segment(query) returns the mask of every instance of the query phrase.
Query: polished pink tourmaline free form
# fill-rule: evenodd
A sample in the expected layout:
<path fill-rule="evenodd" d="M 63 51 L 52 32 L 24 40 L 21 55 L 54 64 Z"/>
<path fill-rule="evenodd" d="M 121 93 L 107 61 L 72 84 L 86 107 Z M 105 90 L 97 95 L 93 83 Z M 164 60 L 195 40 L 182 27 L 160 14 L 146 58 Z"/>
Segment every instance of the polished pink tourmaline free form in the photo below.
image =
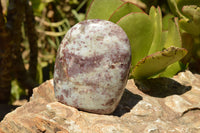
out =
<path fill-rule="evenodd" d="M 67 105 L 72 106 L 81 110 L 101 114 L 109 114 L 113 112 L 117 106 L 119 102 L 124 91 L 128 76 L 130 68 L 131 56 L 131 50 L 128 37 L 121 27 L 109 21 L 96 19 L 86 20 L 77 24 L 70 29 L 66 34 L 60 45 L 58 50 L 55 64 L 54 77 L 54 85 L 55 95 L 58 101 L 62 103 Z"/>

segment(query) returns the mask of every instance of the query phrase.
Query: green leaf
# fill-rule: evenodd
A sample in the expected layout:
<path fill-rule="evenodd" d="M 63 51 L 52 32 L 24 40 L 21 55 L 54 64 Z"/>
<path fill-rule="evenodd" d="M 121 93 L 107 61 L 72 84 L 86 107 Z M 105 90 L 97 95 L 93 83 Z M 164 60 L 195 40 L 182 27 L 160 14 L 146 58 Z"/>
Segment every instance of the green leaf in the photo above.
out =
<path fill-rule="evenodd" d="M 88 12 L 88 10 L 93 0 L 87 0 L 86 12 Z"/>
<path fill-rule="evenodd" d="M 183 6 L 188 5 L 193 5 L 200 6 L 200 0 L 175 0 L 178 8 L 181 12 L 183 7 Z"/>
<path fill-rule="evenodd" d="M 182 45 L 181 37 L 178 24 L 178 18 L 174 18 L 174 21 L 170 19 L 169 18 L 168 29 L 168 33 L 167 38 L 165 42 L 164 47 L 167 48 L 171 46 L 179 47 L 183 46 Z"/>
<path fill-rule="evenodd" d="M 174 16 L 172 14 L 169 14 L 165 15 L 162 19 L 162 30 L 168 30 L 168 23 L 170 18 L 171 20 Z"/>
<path fill-rule="evenodd" d="M 86 15 L 86 19 L 101 19 L 108 20 L 111 15 L 118 7 L 124 3 L 123 1 L 119 0 L 93 0 L 91 3 L 91 4 Z"/>
<path fill-rule="evenodd" d="M 77 0 L 70 0 L 68 1 L 70 5 L 75 5 L 79 4 L 79 1 Z"/>
<path fill-rule="evenodd" d="M 147 14 L 143 13 L 130 13 L 118 21 L 117 24 L 123 28 L 123 29 L 126 33 L 129 39 L 131 46 L 132 56 L 132 60 L 131 62 L 133 68 L 139 60 L 148 55 L 148 52 L 151 46 L 153 35 L 154 31 L 153 24 L 150 18 Z"/>
<path fill-rule="evenodd" d="M 26 95 L 25 89 L 21 88 L 18 82 L 16 81 L 18 80 L 12 80 L 11 85 L 11 102 L 12 104 L 15 100 L 19 100 L 20 98 L 20 96 L 25 95 Z"/>
<path fill-rule="evenodd" d="M 195 24 L 200 25 L 200 7 L 199 7 L 195 5 L 192 5 L 188 6 L 184 6 L 182 9 L 182 11 L 185 15 L 186 16 L 191 20 L 189 21 L 194 21 Z"/>
<path fill-rule="evenodd" d="M 74 15 L 78 22 L 80 22 L 84 20 L 85 18 L 84 14 L 78 13 L 77 12 L 75 9 L 72 9 L 71 11 L 73 15 Z"/>
<path fill-rule="evenodd" d="M 190 20 L 185 19 L 181 19 L 179 22 L 181 28 L 187 32 L 196 36 L 198 36 L 200 33 L 200 7 L 198 7 L 195 5 L 192 5 L 188 6 L 184 6 L 183 8 L 183 12 Z"/>
<path fill-rule="evenodd" d="M 188 52 L 186 56 L 181 60 L 184 65 L 185 63 L 185 65 L 189 63 L 193 58 L 191 57 L 196 56 L 194 54 L 194 52 L 195 54 L 194 49 L 198 49 L 199 48 L 195 48 L 195 42 L 194 44 L 195 40 L 194 37 L 192 37 L 194 36 L 188 33 L 183 33 L 181 34 L 182 40 L 182 47 L 186 49 L 187 49 Z"/>
<path fill-rule="evenodd" d="M 162 43 L 164 43 L 164 47 L 167 48 L 171 46 L 180 47 L 182 47 L 182 44 L 181 37 L 179 29 L 178 22 L 177 23 L 178 19 L 176 18 L 175 17 L 173 22 L 173 19 L 169 19 L 168 22 L 168 30 L 167 32 L 163 32 L 162 35 Z M 165 77 L 171 77 L 181 70 L 182 68 L 180 66 L 179 62 L 176 62 L 172 64 L 167 67 L 161 75 L 160 73 L 160 76 Z"/>
<path fill-rule="evenodd" d="M 51 47 L 57 49 L 58 47 L 55 43 L 51 38 L 47 36 L 47 40 Z"/>
<path fill-rule="evenodd" d="M 200 0 L 168 0 L 168 3 L 170 8 L 173 13 L 177 15 L 181 18 L 187 19 L 186 18 L 183 14 L 182 11 L 183 6 L 188 5 L 195 5 L 199 7 L 200 7 Z"/>
<path fill-rule="evenodd" d="M 163 47 L 166 42 L 168 33 L 168 31 L 167 30 L 166 30 L 162 32 L 161 43 L 161 44 Z"/>
<path fill-rule="evenodd" d="M 43 76 L 42 69 L 42 65 L 40 64 L 38 64 L 37 67 L 36 80 L 40 85 L 43 81 Z"/>
<path fill-rule="evenodd" d="M 42 12 L 44 9 L 48 4 L 48 3 L 53 2 L 55 1 L 53 0 L 29 0 L 31 1 L 33 10 L 35 15 L 37 16 L 41 16 Z"/>
<path fill-rule="evenodd" d="M 153 5 L 150 10 L 149 16 L 150 16 L 153 23 L 154 29 L 154 35 L 150 50 L 149 49 L 148 55 L 152 54 L 158 51 L 161 51 L 163 48 L 163 46 L 161 42 L 162 32 L 162 18 L 161 11 L 159 7 L 156 9 Z"/>
<path fill-rule="evenodd" d="M 185 16 L 190 19 L 193 19 L 194 14 L 195 16 L 196 9 L 199 8 L 195 5 L 190 5 L 188 6 L 183 6 L 182 11 Z"/>
<path fill-rule="evenodd" d="M 178 73 L 182 68 L 180 62 L 176 61 L 178 62 L 176 62 L 168 66 L 165 70 L 165 71 L 160 74 L 159 73 L 159 77 L 169 77 L 167 78 L 173 77 L 176 73 L 177 75 L 177 71 Z"/>
<path fill-rule="evenodd" d="M 200 7 L 198 7 L 195 11 L 193 18 L 195 24 L 196 24 L 200 25 Z"/>
<path fill-rule="evenodd" d="M 111 21 L 115 23 L 121 18 L 126 15 L 132 12 L 143 12 L 142 9 L 141 9 L 132 3 L 128 2 L 126 2 L 123 4 L 115 10 L 111 16 L 110 15 L 109 21 Z"/>
<path fill-rule="evenodd" d="M 196 36 L 200 35 L 200 25 L 195 24 L 194 21 L 191 21 L 191 22 L 184 19 L 181 19 L 179 22 L 180 27 L 187 32 Z"/>
<path fill-rule="evenodd" d="M 146 57 L 139 61 L 133 70 L 131 74 L 135 79 L 142 79 L 147 78 L 154 75 L 159 73 L 166 69 L 166 67 L 175 62 L 179 60 L 185 56 L 187 54 L 187 50 L 183 48 L 174 47 L 172 46 L 160 52 L 157 52 L 153 54 Z"/>
<path fill-rule="evenodd" d="M 168 4 L 170 8 L 173 13 L 174 14 L 182 18 L 184 18 L 184 17 L 180 11 L 180 9 L 178 8 L 176 0 L 168 0 Z"/>

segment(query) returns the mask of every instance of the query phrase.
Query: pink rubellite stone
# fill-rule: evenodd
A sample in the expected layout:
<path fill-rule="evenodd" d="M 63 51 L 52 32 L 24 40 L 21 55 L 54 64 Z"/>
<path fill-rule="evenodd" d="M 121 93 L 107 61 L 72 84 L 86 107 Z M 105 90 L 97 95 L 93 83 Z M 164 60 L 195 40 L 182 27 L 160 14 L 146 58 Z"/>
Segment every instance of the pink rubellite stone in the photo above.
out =
<path fill-rule="evenodd" d="M 109 114 L 113 112 L 117 106 L 119 102 L 124 91 L 125 86 L 127 82 L 130 67 L 131 57 L 131 50 L 128 37 L 121 27 L 109 21 L 96 19 L 86 20 L 77 24 L 70 29 L 66 34 L 60 45 L 58 50 L 55 64 L 54 77 L 54 87 L 55 95 L 58 101 L 64 104 L 75 107 L 81 110 L 101 114 Z"/>

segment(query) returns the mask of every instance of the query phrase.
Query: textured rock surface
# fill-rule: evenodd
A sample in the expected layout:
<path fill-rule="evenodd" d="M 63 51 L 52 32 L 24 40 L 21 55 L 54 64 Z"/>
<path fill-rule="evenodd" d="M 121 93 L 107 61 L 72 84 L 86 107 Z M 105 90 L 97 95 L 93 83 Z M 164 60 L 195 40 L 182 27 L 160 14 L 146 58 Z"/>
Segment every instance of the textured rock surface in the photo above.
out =
<path fill-rule="evenodd" d="M 0 132 L 11 133 L 9 132 L 20 133 L 39 132 L 56 133 L 108 133 L 119 132 L 128 133 L 200 133 L 200 75 L 193 74 L 188 71 L 180 73 L 172 79 L 163 78 L 143 81 L 137 81 L 138 89 L 133 80 L 129 80 L 124 94 L 117 108 L 113 114 L 109 115 L 101 115 L 84 112 L 57 102 L 54 96 L 54 92 L 52 80 L 46 82 L 34 89 L 34 93 L 30 101 L 26 104 L 18 108 L 5 116 L 3 121 L 0 124 Z"/>
<path fill-rule="evenodd" d="M 70 29 L 65 36 L 58 50 L 55 65 L 54 78 L 55 94 L 57 99 L 64 104 L 72 106 L 86 111 L 93 112 L 101 114 L 108 114 L 114 111 L 117 106 L 124 91 L 127 81 L 129 71 L 130 67 L 131 57 L 131 50 L 128 38 L 126 34 L 121 27 L 111 22 L 104 20 L 94 19 L 92 20 L 86 20 L 77 24 Z"/>

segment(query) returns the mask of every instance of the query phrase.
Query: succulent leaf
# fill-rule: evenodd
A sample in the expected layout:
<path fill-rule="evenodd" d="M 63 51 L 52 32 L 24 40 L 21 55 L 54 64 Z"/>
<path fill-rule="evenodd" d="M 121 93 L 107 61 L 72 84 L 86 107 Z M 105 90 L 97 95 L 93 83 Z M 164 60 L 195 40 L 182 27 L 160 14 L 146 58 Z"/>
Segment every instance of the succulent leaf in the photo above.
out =
<path fill-rule="evenodd" d="M 173 15 L 169 15 L 165 17 L 162 22 L 162 16 L 160 8 L 151 7 L 150 11 L 148 15 L 142 11 L 139 7 L 130 2 L 126 2 L 123 0 L 93 0 L 88 10 L 87 14 L 86 19 L 105 19 L 113 22 L 118 24 L 126 33 L 129 39 L 131 46 L 132 57 L 131 64 L 131 75 L 135 78 L 148 78 L 154 75 L 160 74 L 156 76 L 164 76 L 168 77 L 173 75 L 181 70 L 180 62 L 178 62 L 187 52 L 187 50 L 182 48 L 182 43 L 179 28 L 178 22 L 178 18 L 173 18 Z M 177 15 L 184 21 L 179 22 L 180 26 L 184 25 L 183 26 L 183 30 L 188 28 L 188 20 L 187 16 L 183 14 L 180 9 L 181 5 L 183 7 L 184 0 L 168 0 L 170 7 L 173 11 Z M 193 15 L 193 20 L 196 16 L 196 21 L 200 18 L 198 13 L 195 9 L 195 15 Z M 192 26 L 194 26 L 194 22 L 192 22 Z M 167 50 L 160 51 L 164 49 Z M 192 12 L 194 12 L 192 8 Z"/>
<path fill-rule="evenodd" d="M 86 19 L 101 19 L 108 20 L 113 12 L 121 5 L 125 2 L 121 1 L 122 0 L 93 0 L 91 3 L 91 4 L 86 15 Z"/>
<path fill-rule="evenodd" d="M 140 8 L 132 3 L 128 2 L 123 3 L 125 4 L 119 5 L 121 6 L 117 8 L 110 17 L 109 20 L 110 21 L 114 22 L 115 24 L 118 20 L 119 22 L 119 19 L 132 12 L 143 12 Z"/>
<path fill-rule="evenodd" d="M 188 20 L 181 19 L 179 22 L 180 27 L 184 30 L 191 34 L 195 35 L 196 36 L 200 35 L 200 25 L 195 24 L 193 20 L 192 22 L 190 21 L 186 21 Z"/>
<path fill-rule="evenodd" d="M 142 79 L 150 77 L 163 71 L 171 64 L 172 64 L 184 57 L 187 53 L 187 50 L 183 48 L 174 47 L 172 46 L 160 52 L 157 52 L 153 54 L 146 57 L 139 61 L 133 70 L 131 74 L 135 79 Z"/>
<path fill-rule="evenodd" d="M 178 15 L 181 20 L 179 22 L 180 27 L 187 32 L 196 36 L 198 36 L 200 33 L 200 0 L 168 0 L 168 3 L 172 12 L 177 15 Z"/>
<path fill-rule="evenodd" d="M 200 7 L 198 7 L 195 5 L 191 5 L 189 6 L 184 6 L 182 10 L 186 17 L 187 16 L 190 20 L 194 21 L 195 24 L 199 24 L 200 26 Z"/>
<path fill-rule="evenodd" d="M 181 18 L 185 18 L 184 15 L 183 16 L 179 9 L 177 5 L 177 4 L 176 0 L 168 0 L 168 3 L 170 8 L 173 13 L 174 14 L 180 17 Z"/>
<path fill-rule="evenodd" d="M 174 22 L 172 19 L 169 19 L 168 26 L 168 33 L 164 46 L 164 48 L 167 48 L 171 46 L 180 47 L 181 47 L 182 44 L 181 37 L 178 24 L 178 18 L 174 18 Z"/>
<path fill-rule="evenodd" d="M 126 33 L 129 39 L 131 45 L 132 57 L 132 62 L 131 60 L 132 66 L 135 66 L 137 62 L 143 58 L 144 57 L 148 55 L 148 52 L 151 46 L 153 38 L 154 28 L 153 24 L 150 17 L 147 14 L 143 13 L 130 13 L 122 18 L 116 23 L 120 26 L 121 26 Z"/>
<path fill-rule="evenodd" d="M 184 15 L 190 19 L 193 19 L 193 15 L 194 15 L 196 11 L 195 7 L 196 8 L 198 7 L 195 5 L 191 5 L 189 6 L 183 6 L 182 11 Z"/>
<path fill-rule="evenodd" d="M 168 3 L 170 8 L 173 13 L 177 15 L 181 18 L 185 18 L 185 17 L 182 11 L 182 8 L 187 5 L 189 6 L 190 5 L 195 5 L 199 7 L 200 7 L 200 1 L 198 0 L 168 0 Z"/>
<path fill-rule="evenodd" d="M 168 66 L 164 71 L 157 75 L 157 76 L 162 77 L 172 77 L 178 73 L 176 72 L 180 72 L 178 71 L 182 70 L 182 67 L 180 62 L 178 61 Z"/>
<path fill-rule="evenodd" d="M 167 48 L 171 46 L 180 47 L 178 48 L 182 47 L 182 42 L 180 33 L 178 23 L 178 18 L 173 18 L 175 19 L 169 19 L 168 22 L 168 30 L 166 35 L 165 33 L 165 39 L 166 39 L 164 43 L 164 48 Z M 161 77 L 171 77 L 176 74 L 176 73 L 182 69 L 182 67 L 180 67 L 180 62 L 176 62 L 170 65 L 160 74 L 158 75 Z"/>
<path fill-rule="evenodd" d="M 200 25 L 200 7 L 198 7 L 195 12 L 194 17 L 193 16 L 194 23 Z"/>
<path fill-rule="evenodd" d="M 189 20 L 185 19 L 181 19 L 179 22 L 180 25 L 182 29 L 186 31 L 191 34 L 198 36 L 200 33 L 200 7 L 198 7 L 195 5 L 192 5 L 188 6 L 184 6 L 183 8 L 183 12 L 185 15 L 186 16 L 190 19 Z"/>
<path fill-rule="evenodd" d="M 200 4 L 200 1 L 198 0 L 175 0 L 175 4 L 176 3 L 179 10 L 182 11 L 182 8 L 186 5 L 197 5 L 199 8 Z"/>
<path fill-rule="evenodd" d="M 159 7 L 157 8 L 156 9 L 153 5 L 150 10 L 149 16 L 150 16 L 153 23 L 154 29 L 154 35 L 152 43 L 148 53 L 148 55 L 152 54 L 158 51 L 161 51 L 163 48 L 163 46 L 161 42 L 162 32 L 162 18 L 161 11 Z"/>
<path fill-rule="evenodd" d="M 162 19 L 162 30 L 164 31 L 168 30 L 169 25 L 168 25 L 169 23 L 169 19 L 172 19 L 174 16 L 172 14 L 169 14 L 165 15 Z"/>

